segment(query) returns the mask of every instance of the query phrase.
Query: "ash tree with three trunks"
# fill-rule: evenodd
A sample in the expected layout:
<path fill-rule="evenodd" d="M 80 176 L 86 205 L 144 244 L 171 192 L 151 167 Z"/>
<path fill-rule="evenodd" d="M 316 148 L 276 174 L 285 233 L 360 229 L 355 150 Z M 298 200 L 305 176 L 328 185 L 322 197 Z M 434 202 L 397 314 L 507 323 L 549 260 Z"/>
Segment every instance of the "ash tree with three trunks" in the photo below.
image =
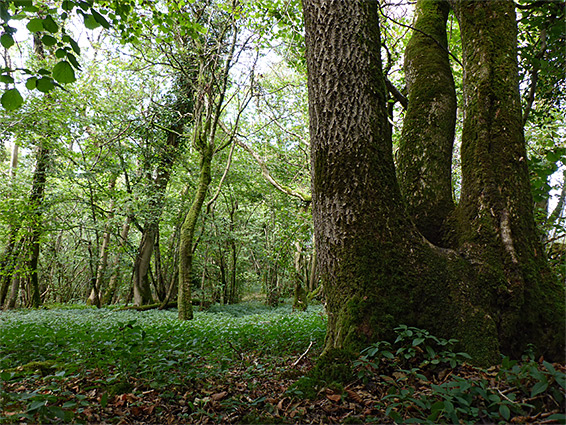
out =
<path fill-rule="evenodd" d="M 497 363 L 500 353 L 518 356 L 532 343 L 550 360 L 564 358 L 564 287 L 549 270 L 535 227 L 520 102 L 517 57 L 517 26 L 513 1 L 418 0 L 416 28 L 408 45 L 405 60 L 409 103 L 404 125 L 397 170 L 393 161 L 391 136 L 386 109 L 387 98 L 380 55 L 380 32 L 377 1 L 304 0 L 311 142 L 313 214 L 318 260 L 327 298 L 328 320 L 325 353 L 330 356 L 337 350 L 354 351 L 373 341 L 389 338 L 394 327 L 401 323 L 425 328 L 441 336 L 458 338 L 463 348 L 482 364 Z M 458 203 L 451 197 L 451 167 L 456 109 L 456 98 L 446 42 L 446 20 L 452 7 L 460 25 L 464 74 L 463 82 L 462 187 Z"/>

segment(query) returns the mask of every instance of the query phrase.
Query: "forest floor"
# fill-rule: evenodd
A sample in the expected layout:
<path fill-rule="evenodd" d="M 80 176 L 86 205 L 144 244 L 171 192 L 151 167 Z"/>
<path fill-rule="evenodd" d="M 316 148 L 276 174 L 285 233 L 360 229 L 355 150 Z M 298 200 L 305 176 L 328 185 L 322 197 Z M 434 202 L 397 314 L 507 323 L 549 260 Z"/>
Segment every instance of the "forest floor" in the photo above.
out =
<path fill-rule="evenodd" d="M 565 423 L 566 367 L 527 355 L 519 362 L 505 358 L 500 366 L 483 369 L 470 366 L 465 354 L 452 351 L 453 342 L 436 338 L 419 329 L 400 327 L 396 344 L 378 343 L 367 348 L 361 356 L 333 375 L 319 376 L 315 363 L 324 342 L 326 319 L 322 306 L 310 306 L 306 312 L 293 312 L 288 306 L 272 309 L 254 303 L 214 308 L 206 312 L 197 312 L 192 322 L 176 321 L 176 311 L 120 311 L 113 309 L 78 309 L 22 310 L 0 314 L 0 423 L 108 423 L 127 424 L 230 423 L 247 424 L 280 423 L 284 424 L 369 423 Z"/>

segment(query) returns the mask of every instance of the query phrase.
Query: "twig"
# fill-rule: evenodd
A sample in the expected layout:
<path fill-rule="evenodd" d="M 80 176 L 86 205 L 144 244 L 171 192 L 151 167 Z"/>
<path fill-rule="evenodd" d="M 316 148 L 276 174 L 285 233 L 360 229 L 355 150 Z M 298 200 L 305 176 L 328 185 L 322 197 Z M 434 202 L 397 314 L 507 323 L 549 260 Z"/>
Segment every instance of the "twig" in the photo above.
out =
<path fill-rule="evenodd" d="M 243 363 L 244 359 L 245 361 L 244 355 L 238 350 L 237 350 L 231 342 L 230 340 L 227 340 L 228 345 L 237 353 Z"/>
<path fill-rule="evenodd" d="M 292 365 L 292 367 L 293 367 L 297 366 L 300 361 L 304 358 L 309 351 L 312 346 L 314 342 L 315 341 L 311 341 L 307 349 Z"/>

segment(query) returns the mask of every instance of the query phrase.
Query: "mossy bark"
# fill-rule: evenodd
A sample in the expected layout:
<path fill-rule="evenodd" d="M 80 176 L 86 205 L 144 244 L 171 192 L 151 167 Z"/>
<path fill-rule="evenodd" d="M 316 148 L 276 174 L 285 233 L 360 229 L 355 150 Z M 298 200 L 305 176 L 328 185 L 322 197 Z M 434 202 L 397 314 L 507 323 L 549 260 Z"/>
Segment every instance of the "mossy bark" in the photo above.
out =
<path fill-rule="evenodd" d="M 445 221 L 453 209 L 451 174 L 453 145 L 456 119 L 456 92 L 449 59 L 446 26 L 450 6 L 447 0 L 418 0 L 415 11 L 416 15 L 415 29 L 406 47 L 404 66 L 408 95 L 408 106 L 404 121 L 398 157 L 398 179 L 408 211 L 421 233 L 435 244 L 443 244 L 444 225 Z"/>
<path fill-rule="evenodd" d="M 521 300 L 501 291 L 510 287 L 503 278 L 516 275 L 516 269 L 533 281 L 546 282 L 544 260 L 530 235 L 534 235 L 528 182 L 523 181 L 526 170 L 496 162 L 482 165 L 472 161 L 467 170 L 474 176 L 502 172 L 489 167 L 500 167 L 514 174 L 506 179 L 520 180 L 520 185 L 501 187 L 510 180 L 497 181 L 497 191 L 509 200 L 513 191 L 521 191 L 510 204 L 492 204 L 498 215 L 495 220 L 482 192 L 476 194 L 481 222 L 466 213 L 474 209 L 464 199 L 460 208 L 459 229 L 462 233 L 458 250 L 439 248 L 422 236 L 405 210 L 403 198 L 396 179 L 386 109 L 385 87 L 381 69 L 379 25 L 376 3 L 367 1 L 329 2 L 321 0 L 303 0 L 306 31 L 312 173 L 313 215 L 319 268 L 327 299 L 328 321 L 325 354 L 336 350 L 356 351 L 373 341 L 391 337 L 393 328 L 402 323 L 427 329 L 441 337 L 455 337 L 461 341 L 461 348 L 472 355 L 477 363 L 487 364 L 498 362 L 501 351 L 515 355 L 530 342 L 540 345 L 551 342 L 544 326 L 557 331 L 556 319 L 562 310 L 553 303 L 551 313 L 528 314 L 526 331 L 519 333 L 515 313 L 528 313 L 525 303 L 519 303 L 510 316 L 503 307 L 510 300 Z M 500 26 L 512 35 L 514 30 L 490 15 L 471 19 L 480 27 L 462 27 L 473 38 L 482 36 Z M 534 303 L 551 305 L 551 297 L 562 299 L 560 292 L 549 283 L 540 283 L 548 293 L 523 292 L 539 297 Z M 494 124 L 499 115 L 508 113 L 494 109 L 492 118 L 472 108 L 468 113 Z M 470 148 L 477 154 L 484 143 L 498 143 L 497 134 L 487 132 L 479 138 L 490 137 Z M 505 160 L 522 167 L 525 159 L 512 150 Z M 494 100 L 480 91 L 479 104 L 491 107 Z M 476 7 L 497 8 L 497 2 L 472 2 Z M 506 255 L 512 260 L 512 251 L 519 263 L 501 261 Z M 473 90 L 474 80 L 468 75 L 465 84 Z M 507 76 L 513 86 L 517 91 L 517 78 Z M 527 220 L 515 216 L 519 211 L 526 212 Z M 466 39 L 467 49 L 472 49 L 475 41 Z M 507 51 L 496 54 L 514 60 Z M 507 10 L 507 18 L 514 20 L 513 10 Z M 516 73 L 516 68 L 506 68 L 507 73 Z M 471 66 L 465 74 L 478 72 Z M 468 90 L 467 106 L 473 98 Z"/>
<path fill-rule="evenodd" d="M 200 173 L 197 191 L 180 231 L 179 279 L 178 296 L 178 316 L 180 320 L 192 320 L 193 314 L 191 293 L 192 277 L 193 251 L 193 243 L 197 220 L 203 205 L 211 180 L 211 164 L 214 152 L 214 147 L 212 143 L 207 143 L 201 152 Z"/>
<path fill-rule="evenodd" d="M 428 328 L 439 335 L 460 337 L 465 348 L 484 363 L 492 362 L 499 353 L 491 317 L 473 302 L 474 296 L 468 292 L 470 268 L 455 255 L 433 247 L 421 236 L 405 211 L 393 164 L 391 138 L 387 121 L 385 87 L 381 69 L 379 28 L 376 3 L 360 1 L 334 2 L 329 8 L 325 1 L 303 1 L 306 31 L 312 170 L 313 215 L 319 268 L 327 299 L 328 322 L 325 352 L 331 353 L 334 349 L 358 350 L 372 341 L 390 337 L 395 326 L 402 323 Z"/>
<path fill-rule="evenodd" d="M 484 302 L 491 304 L 492 314 L 497 324 L 500 343 L 504 352 L 517 355 L 530 343 L 536 344 L 540 350 L 555 359 L 563 359 L 565 330 L 564 288 L 551 274 L 536 232 L 526 155 L 520 99 L 517 57 L 517 26 L 513 1 L 499 0 L 488 2 L 466 1 L 453 1 L 454 9 L 459 21 L 462 37 L 464 72 L 464 124 L 462 138 L 462 182 L 461 201 L 456 215 L 459 227 L 459 245 L 462 252 L 478 266 L 479 289 L 483 292 Z"/>

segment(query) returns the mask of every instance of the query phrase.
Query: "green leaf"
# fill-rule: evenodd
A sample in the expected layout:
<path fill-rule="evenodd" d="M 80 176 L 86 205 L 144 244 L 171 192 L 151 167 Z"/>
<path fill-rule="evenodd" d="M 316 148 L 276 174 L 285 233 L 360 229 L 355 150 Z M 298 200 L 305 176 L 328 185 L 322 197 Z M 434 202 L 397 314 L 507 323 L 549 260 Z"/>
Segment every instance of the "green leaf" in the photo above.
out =
<path fill-rule="evenodd" d="M 37 400 L 31 402 L 27 410 L 29 412 L 31 412 L 37 410 L 46 405 L 46 401 L 45 400 L 41 400 L 37 401 Z"/>
<path fill-rule="evenodd" d="M 555 421 L 562 424 L 566 424 L 566 414 L 560 413 L 556 413 L 547 417 L 546 420 L 551 421 Z"/>
<path fill-rule="evenodd" d="M 49 47 L 54 45 L 57 43 L 57 39 L 47 34 L 41 38 L 43 44 Z"/>
<path fill-rule="evenodd" d="M 77 69 L 80 69 L 80 65 L 75 56 L 71 53 L 67 53 L 67 58 L 70 63 Z"/>
<path fill-rule="evenodd" d="M 92 30 L 93 29 L 95 29 L 100 26 L 100 25 L 93 16 L 94 15 L 88 14 L 84 14 L 84 23 L 85 27 Z"/>
<path fill-rule="evenodd" d="M 106 391 L 103 395 L 102 393 L 100 404 L 101 403 L 102 408 L 105 408 L 107 404 L 108 398 L 108 394 Z"/>
<path fill-rule="evenodd" d="M 26 26 L 29 31 L 32 32 L 38 32 L 43 30 L 44 28 L 43 24 L 43 20 L 38 18 L 34 18 L 30 20 Z"/>
<path fill-rule="evenodd" d="M 533 387 L 531 391 L 531 398 L 536 396 L 537 395 L 542 393 L 545 392 L 548 387 L 548 382 L 544 381 L 538 381 Z"/>
<path fill-rule="evenodd" d="M 5 91 L 0 100 L 0 102 L 5 109 L 9 111 L 14 110 L 21 106 L 23 102 L 23 98 L 16 88 Z"/>
<path fill-rule="evenodd" d="M 110 29 L 110 25 L 106 18 L 98 12 L 93 9 L 91 9 L 91 12 L 93 17 L 96 21 L 98 23 L 104 28 L 106 29 Z"/>
<path fill-rule="evenodd" d="M 3 47 L 7 49 L 11 47 L 15 43 L 13 38 L 11 34 L 5 33 L 0 37 L 0 43 Z"/>
<path fill-rule="evenodd" d="M 71 11 L 74 7 L 74 2 L 68 0 L 64 0 L 61 6 L 63 10 L 67 11 Z"/>
<path fill-rule="evenodd" d="M 510 410 L 508 406 L 504 404 L 501 404 L 499 407 L 499 412 L 501 416 L 502 417 L 506 420 L 508 421 L 510 417 Z"/>
<path fill-rule="evenodd" d="M 50 77 L 43 77 L 37 81 L 36 88 L 40 91 L 44 93 L 46 93 L 53 89 L 55 87 L 53 81 Z"/>
<path fill-rule="evenodd" d="M 421 343 L 425 341 L 425 338 L 419 337 L 417 338 L 415 338 L 412 343 L 413 346 L 417 346 L 421 344 Z"/>
<path fill-rule="evenodd" d="M 10 84 L 14 83 L 14 79 L 10 75 L 4 74 L 2 75 L 0 75 L 0 83 Z"/>
<path fill-rule="evenodd" d="M 65 61 L 61 61 L 55 65 L 52 72 L 53 73 L 53 77 L 57 82 L 62 83 L 71 83 L 76 81 L 75 73 L 73 67 L 69 62 Z"/>
<path fill-rule="evenodd" d="M 56 57 L 60 59 L 64 58 L 67 54 L 67 51 L 65 49 L 61 48 L 60 48 L 56 50 L 55 55 Z"/>
<path fill-rule="evenodd" d="M 81 51 L 79 46 L 77 42 L 71 38 L 69 36 L 69 40 L 68 41 L 71 47 L 76 54 L 79 55 Z"/>
<path fill-rule="evenodd" d="M 0 17 L 4 22 L 8 22 L 11 18 L 11 16 L 4 3 L 0 3 Z"/>
<path fill-rule="evenodd" d="M 52 33 L 57 33 L 59 29 L 59 25 L 55 22 L 51 15 L 47 15 L 43 21 L 43 27 L 48 31 Z"/>

